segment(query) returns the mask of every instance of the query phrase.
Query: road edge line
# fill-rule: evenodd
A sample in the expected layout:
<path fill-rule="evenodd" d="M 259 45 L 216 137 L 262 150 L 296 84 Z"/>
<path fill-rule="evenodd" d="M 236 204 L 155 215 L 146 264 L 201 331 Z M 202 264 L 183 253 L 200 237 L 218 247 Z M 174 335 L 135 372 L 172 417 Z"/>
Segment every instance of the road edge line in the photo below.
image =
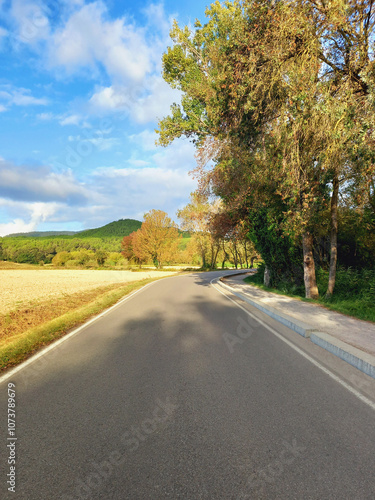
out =
<path fill-rule="evenodd" d="M 4 382 L 26 367 L 34 362 L 78 333 L 123 303 L 128 300 L 141 291 L 159 281 L 160 279 L 154 281 L 145 285 L 119 300 L 118 302 L 111 306 L 73 330 L 39 351 L 29 358 L 7 372 L 0 376 L 0 385 Z M 174 277 L 175 276 L 169 276 L 162 279 Z"/>
<path fill-rule="evenodd" d="M 277 321 L 278 321 L 306 338 L 310 338 L 312 342 L 338 357 L 342 360 L 350 364 L 363 373 L 375 379 L 375 357 L 368 353 L 346 343 L 325 332 L 320 331 L 311 325 L 299 321 L 291 316 L 286 315 L 280 312 L 276 309 L 258 302 L 253 299 L 248 298 L 245 294 L 236 291 L 218 278 L 218 284 L 246 302 L 260 310 Z"/>
<path fill-rule="evenodd" d="M 301 355 L 306 359 L 341 385 L 363 402 L 369 406 L 375 411 L 375 403 L 359 392 L 317 361 L 291 342 L 262 320 L 251 313 L 227 295 L 219 288 L 217 288 L 213 282 L 215 280 L 219 281 L 220 278 L 214 278 L 210 283 L 213 288 L 214 288 L 225 297 L 232 302 L 238 307 L 268 330 L 274 335 L 285 343 L 290 347 Z"/>

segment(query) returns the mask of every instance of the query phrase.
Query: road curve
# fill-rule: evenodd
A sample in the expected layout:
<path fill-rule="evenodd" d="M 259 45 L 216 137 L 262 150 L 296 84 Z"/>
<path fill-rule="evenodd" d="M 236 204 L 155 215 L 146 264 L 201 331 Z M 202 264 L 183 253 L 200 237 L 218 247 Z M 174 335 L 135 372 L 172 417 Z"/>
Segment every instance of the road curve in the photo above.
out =
<path fill-rule="evenodd" d="M 18 372 L 0 385 L 2 434 L 0 498 L 21 500 L 80 499 L 146 500 L 179 499 L 193 500 L 288 499 L 344 499 L 369 500 L 375 498 L 375 441 L 374 410 L 285 343 L 209 284 L 220 272 L 180 276 L 155 282 Z M 16 385 L 16 441 L 7 434 L 7 391 L 9 382 Z M 15 493 L 8 491 L 9 458 L 13 449 L 15 454 Z"/>

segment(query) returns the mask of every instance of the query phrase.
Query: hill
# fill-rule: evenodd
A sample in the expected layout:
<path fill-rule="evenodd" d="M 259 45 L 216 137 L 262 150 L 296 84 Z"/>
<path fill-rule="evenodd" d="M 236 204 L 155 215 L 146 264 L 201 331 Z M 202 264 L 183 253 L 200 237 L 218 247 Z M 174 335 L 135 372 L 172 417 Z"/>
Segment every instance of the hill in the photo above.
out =
<path fill-rule="evenodd" d="M 141 226 L 142 222 L 132 219 L 122 219 L 112 222 L 99 228 L 82 231 L 75 234 L 75 238 L 96 238 L 117 237 L 121 237 L 127 236 L 133 232 L 138 230 Z"/>
<path fill-rule="evenodd" d="M 134 231 L 138 230 L 142 224 L 141 222 L 133 219 L 121 219 L 98 228 L 91 229 L 77 232 L 73 231 L 39 231 L 24 233 L 16 233 L 5 236 L 7 238 L 58 238 L 62 237 L 78 238 L 121 238 L 128 235 Z"/>
<path fill-rule="evenodd" d="M 77 233 L 74 231 L 34 231 L 36 232 L 18 233 L 13 233 L 6 236 L 7 237 L 20 237 L 33 238 L 46 237 L 50 237 L 69 236 L 74 235 Z"/>

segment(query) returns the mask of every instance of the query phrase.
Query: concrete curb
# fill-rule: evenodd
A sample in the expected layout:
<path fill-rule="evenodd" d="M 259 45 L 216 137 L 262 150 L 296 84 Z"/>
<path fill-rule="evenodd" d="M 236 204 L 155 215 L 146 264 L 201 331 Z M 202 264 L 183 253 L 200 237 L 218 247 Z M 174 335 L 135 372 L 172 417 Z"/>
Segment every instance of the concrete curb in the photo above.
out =
<path fill-rule="evenodd" d="M 280 312 L 276 309 L 270 306 L 266 306 L 254 300 L 249 298 L 245 295 L 235 291 L 228 285 L 224 283 L 219 279 L 220 285 L 228 290 L 239 298 L 246 301 L 250 304 L 263 312 L 301 335 L 306 338 L 310 337 L 311 332 L 315 331 L 316 329 L 307 323 L 301 322 L 291 317 Z"/>
<path fill-rule="evenodd" d="M 343 342 L 327 333 L 318 331 L 314 326 L 301 322 L 293 317 L 282 313 L 278 310 L 270 306 L 265 305 L 253 299 L 251 299 L 244 294 L 236 291 L 231 287 L 223 282 L 219 277 L 217 283 L 242 300 L 248 303 L 289 328 L 306 338 L 310 338 L 313 343 L 319 346 L 360 370 L 364 373 L 375 379 L 375 357 L 370 354 Z"/>
<path fill-rule="evenodd" d="M 328 351 L 375 379 L 375 357 L 357 348 L 345 343 L 329 334 L 322 332 L 315 332 L 311 334 L 310 338 L 312 342 Z"/>

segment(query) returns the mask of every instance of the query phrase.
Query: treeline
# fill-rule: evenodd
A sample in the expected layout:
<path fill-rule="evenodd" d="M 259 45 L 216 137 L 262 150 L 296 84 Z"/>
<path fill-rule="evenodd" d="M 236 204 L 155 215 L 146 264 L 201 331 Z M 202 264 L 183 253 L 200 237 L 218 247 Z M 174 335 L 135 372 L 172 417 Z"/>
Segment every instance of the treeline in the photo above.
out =
<path fill-rule="evenodd" d="M 206 198 L 193 193 L 191 197 L 191 202 L 183 209 L 177 212 L 183 231 L 179 230 L 175 222 L 171 220 L 165 212 L 158 210 L 152 210 L 145 214 L 143 223 L 140 229 L 123 238 L 122 243 L 122 254 L 128 262 L 137 264 L 141 267 L 144 263 L 151 263 L 160 269 L 164 264 L 181 263 L 199 265 L 203 269 L 214 269 L 221 265 L 221 268 L 230 267 L 253 267 L 255 260 L 259 258 L 244 231 L 232 232 L 229 238 L 227 234 L 224 238 L 221 233 L 210 230 L 209 225 L 210 218 L 215 212 L 215 205 L 211 205 Z"/>
<path fill-rule="evenodd" d="M 118 221 L 105 226 L 101 234 L 120 234 L 120 238 L 107 236 L 99 238 L 88 237 L 82 238 L 68 236 L 60 237 L 55 236 L 31 238 L 24 236 L 0 238 L 0 260 L 44 265 L 49 264 L 59 267 L 71 268 L 78 267 L 90 268 L 105 267 L 126 268 L 133 265 L 151 265 L 160 268 L 166 265 L 193 265 L 208 269 L 231 267 L 253 267 L 254 261 L 260 257 L 255 250 L 254 245 L 249 241 L 243 228 L 224 235 L 219 231 L 212 231 L 209 226 L 210 219 L 216 212 L 217 206 L 204 197 L 192 194 L 191 201 L 186 207 L 178 212 L 181 228 L 162 211 L 152 210 L 145 214 L 143 223 L 138 221 L 134 224 L 124 226 L 123 221 Z"/>
<path fill-rule="evenodd" d="M 120 253 L 121 249 L 121 238 L 87 238 L 83 239 L 75 238 L 46 238 L 6 237 L 0 239 L 0 260 L 10 261 L 20 263 L 43 264 L 50 264 L 56 255 L 62 252 L 66 254 L 79 251 L 94 254 L 99 251 Z"/>
<path fill-rule="evenodd" d="M 265 262 L 265 283 L 272 286 L 284 280 L 304 287 L 307 298 L 319 298 L 316 275 L 317 266 L 329 273 L 325 296 L 333 296 L 337 267 L 374 268 L 375 258 L 375 68 L 373 45 L 375 14 L 375 4 L 364 0 L 324 2 L 317 0 L 244 1 L 211 4 L 206 25 L 197 21 L 194 29 L 174 25 L 171 34 L 174 44 L 163 57 L 164 80 L 182 92 L 181 105 L 172 105 L 171 114 L 159 123 L 159 144 L 166 145 L 182 135 L 193 140 L 197 148 L 198 165 L 195 174 L 199 181 L 198 196 L 221 200 L 209 221 L 210 232 L 230 239 L 231 234 L 244 231 Z"/>
<path fill-rule="evenodd" d="M 74 234 L 63 235 L 61 234 L 56 235 L 50 234 L 43 236 L 44 233 L 33 233 L 41 235 L 36 237 L 30 237 L 27 233 L 17 236 L 8 236 L 0 239 L 0 260 L 6 260 L 21 263 L 42 264 L 40 263 L 48 264 L 52 263 L 55 256 L 64 251 L 63 257 L 57 260 L 60 266 L 62 261 L 74 261 L 78 266 L 77 262 L 84 260 L 86 264 L 90 260 L 93 266 L 97 258 L 92 256 L 99 252 L 118 253 L 118 259 L 113 255 L 109 262 L 117 262 L 121 257 L 121 241 L 123 237 L 140 228 L 142 224 L 140 221 L 129 219 L 121 219 L 101 227 L 84 231 Z M 77 253 L 68 258 L 66 254 Z M 81 257 L 76 255 L 81 250 Z M 99 262 L 102 258 L 99 253 Z"/>

